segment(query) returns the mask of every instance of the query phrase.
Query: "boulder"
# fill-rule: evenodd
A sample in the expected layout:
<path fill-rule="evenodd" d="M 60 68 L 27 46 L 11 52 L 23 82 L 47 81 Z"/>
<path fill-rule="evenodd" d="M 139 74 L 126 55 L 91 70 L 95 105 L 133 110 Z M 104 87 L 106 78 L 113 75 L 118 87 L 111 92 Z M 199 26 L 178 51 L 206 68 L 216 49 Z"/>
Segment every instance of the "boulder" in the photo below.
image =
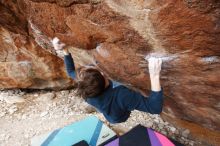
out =
<path fill-rule="evenodd" d="M 163 63 L 161 77 L 161 81 L 166 98 L 163 113 L 168 121 L 174 121 L 177 119 L 190 122 L 198 125 L 201 127 L 215 132 L 220 130 L 220 105 L 219 101 L 220 97 L 220 80 L 219 76 L 220 72 L 220 2 L 215 0 L 202 0 L 186 1 L 164 0 L 160 1 L 154 0 L 145 1 L 137 0 L 127 1 L 115 0 L 19 0 L 10 2 L 3 0 L 0 1 L 1 11 L 0 16 L 1 34 L 0 39 L 1 43 L 0 52 L 1 79 L 0 86 L 3 88 L 44 88 L 67 87 L 71 85 L 71 81 L 67 77 L 64 70 L 62 59 L 58 58 L 52 48 L 50 40 L 56 36 L 69 46 L 77 66 L 93 63 L 109 77 L 145 94 L 149 94 L 150 86 L 149 77 L 147 68 L 140 67 L 139 64 L 144 58 L 140 56 L 153 56 L 163 58 Z"/>

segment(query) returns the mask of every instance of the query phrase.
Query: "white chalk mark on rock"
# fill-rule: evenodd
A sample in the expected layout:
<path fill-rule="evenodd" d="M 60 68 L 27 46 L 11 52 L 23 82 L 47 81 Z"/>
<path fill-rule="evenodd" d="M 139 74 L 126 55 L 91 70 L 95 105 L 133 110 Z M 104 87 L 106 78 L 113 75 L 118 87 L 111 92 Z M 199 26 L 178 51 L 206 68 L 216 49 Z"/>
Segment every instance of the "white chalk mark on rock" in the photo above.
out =
<path fill-rule="evenodd" d="M 212 63 L 216 63 L 220 61 L 218 56 L 209 56 L 207 57 L 202 57 L 201 61 L 207 63 L 211 64 Z"/>
<path fill-rule="evenodd" d="M 181 57 L 182 57 L 188 53 L 189 53 L 193 50 L 191 49 L 192 50 L 188 50 L 173 54 L 163 53 L 159 52 L 155 52 L 147 54 L 144 59 L 147 60 L 152 57 L 159 58 L 161 58 L 163 62 L 168 62 L 172 61 L 176 60 L 175 61 L 179 59 Z"/>
<path fill-rule="evenodd" d="M 161 58 L 163 62 L 167 62 L 175 60 L 178 58 L 178 55 L 174 54 L 173 55 L 165 54 L 155 53 L 151 53 L 147 55 L 146 55 L 144 59 L 147 60 L 152 57 L 159 58 Z"/>
<path fill-rule="evenodd" d="M 31 64 L 31 62 L 29 61 L 21 61 L 17 63 L 22 66 L 27 66 Z"/>
<path fill-rule="evenodd" d="M 47 111 L 42 113 L 41 112 L 40 117 L 43 117 L 47 115 L 49 113 Z"/>
<path fill-rule="evenodd" d="M 100 45 L 99 44 L 96 48 L 96 50 L 98 53 L 99 54 L 103 57 L 106 58 L 110 57 L 110 56 L 109 52 Z"/>

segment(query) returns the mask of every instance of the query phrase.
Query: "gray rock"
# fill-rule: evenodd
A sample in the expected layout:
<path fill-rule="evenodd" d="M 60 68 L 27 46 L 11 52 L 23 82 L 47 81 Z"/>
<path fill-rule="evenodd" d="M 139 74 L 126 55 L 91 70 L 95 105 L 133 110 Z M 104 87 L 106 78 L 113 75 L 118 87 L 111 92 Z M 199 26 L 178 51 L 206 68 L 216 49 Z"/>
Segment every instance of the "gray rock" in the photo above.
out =
<path fill-rule="evenodd" d="M 5 96 L 3 97 L 5 102 L 9 104 L 20 103 L 25 102 L 25 100 L 22 96 L 18 95 L 14 95 L 10 96 Z M 1 96 L 1 98 L 2 98 L 2 97 Z"/>
<path fill-rule="evenodd" d="M 1 134 L 0 137 L 0 141 L 3 141 L 5 138 L 6 134 Z"/>
<path fill-rule="evenodd" d="M 60 92 L 62 96 L 68 97 L 67 96 L 69 95 L 69 91 L 68 90 L 64 90 Z"/>
<path fill-rule="evenodd" d="M 25 138 L 29 138 L 29 134 L 25 134 L 24 136 Z"/>
<path fill-rule="evenodd" d="M 170 127 L 170 130 L 173 132 L 177 131 L 176 130 L 176 128 L 174 127 Z"/>
<path fill-rule="evenodd" d="M 6 112 L 1 112 L 0 115 L 0 117 L 4 117 L 6 114 Z"/>
<path fill-rule="evenodd" d="M 10 137 L 10 135 L 6 135 L 5 138 L 6 142 Z"/>
<path fill-rule="evenodd" d="M 164 125 L 160 123 L 159 122 L 158 127 L 159 129 L 163 129 Z"/>
<path fill-rule="evenodd" d="M 53 107 L 57 106 L 57 103 L 55 102 L 53 103 L 52 104 Z"/>
<path fill-rule="evenodd" d="M 188 129 L 185 129 L 182 133 L 183 136 L 187 138 L 189 136 L 190 132 Z"/>
<path fill-rule="evenodd" d="M 44 117 L 48 114 L 47 110 L 46 112 L 42 112 L 40 115 L 40 117 Z"/>
<path fill-rule="evenodd" d="M 176 135 L 180 135 L 180 131 L 178 130 L 176 130 L 175 133 Z"/>
<path fill-rule="evenodd" d="M 5 93 L 0 93 L 0 101 L 4 101 L 4 97 L 9 95 Z"/>
<path fill-rule="evenodd" d="M 55 97 L 56 96 L 55 93 L 51 92 L 49 93 L 43 94 L 36 100 L 46 102 L 51 102 Z"/>
<path fill-rule="evenodd" d="M 153 122 L 152 121 L 148 121 L 146 124 L 146 127 L 150 127 L 149 128 L 153 126 Z"/>
<path fill-rule="evenodd" d="M 167 135 L 167 132 L 166 131 L 162 131 L 160 132 L 164 135 Z"/>
<path fill-rule="evenodd" d="M 164 122 L 164 125 L 168 125 L 168 122 Z"/>
<path fill-rule="evenodd" d="M 37 93 L 36 93 L 32 96 L 37 97 L 40 95 Z"/>
<path fill-rule="evenodd" d="M 19 109 L 15 106 L 11 106 L 13 107 L 10 107 L 8 111 L 10 115 L 11 114 L 12 114 L 18 110 Z"/>
<path fill-rule="evenodd" d="M 88 105 L 84 108 L 84 112 L 87 113 L 92 113 L 96 112 L 96 110 L 93 106 L 89 105 Z"/>
<path fill-rule="evenodd" d="M 72 112 L 68 113 L 69 116 L 73 116 L 74 114 L 75 113 Z"/>
<path fill-rule="evenodd" d="M 157 119 L 153 120 L 157 123 L 159 123 L 159 119 Z"/>
<path fill-rule="evenodd" d="M 63 109 L 64 113 L 68 113 L 69 109 L 66 107 Z"/>
<path fill-rule="evenodd" d="M 21 118 L 22 119 L 26 119 L 27 117 L 26 113 L 25 115 L 24 113 Z"/>
<path fill-rule="evenodd" d="M 46 109 L 46 111 L 49 111 L 50 109 L 49 105 Z"/>
<path fill-rule="evenodd" d="M 190 141 L 189 144 L 191 146 L 195 145 L 194 144 L 194 142 Z"/>

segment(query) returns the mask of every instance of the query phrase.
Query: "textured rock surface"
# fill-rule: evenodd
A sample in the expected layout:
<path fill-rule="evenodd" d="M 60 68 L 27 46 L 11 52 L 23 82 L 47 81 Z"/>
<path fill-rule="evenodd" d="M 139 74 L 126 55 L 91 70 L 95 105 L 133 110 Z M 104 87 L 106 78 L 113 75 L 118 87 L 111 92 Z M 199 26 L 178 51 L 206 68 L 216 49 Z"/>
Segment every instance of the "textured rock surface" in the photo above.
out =
<path fill-rule="evenodd" d="M 164 114 L 172 119 L 178 118 L 179 119 L 193 122 L 211 130 L 220 131 L 220 80 L 219 76 L 220 72 L 220 2 L 213 0 L 202 0 L 186 1 L 164 0 L 160 1 L 154 0 L 145 1 L 139 0 L 124 1 L 120 0 L 86 0 L 82 1 L 72 0 L 19 0 L 16 2 L 8 2 L 1 0 L 1 11 L 5 12 L 0 14 L 0 23 L 4 28 L 13 33 L 13 40 L 19 44 L 25 40 L 30 44 L 26 49 L 29 53 L 25 56 L 15 58 L 16 54 L 8 53 L 12 57 L 5 63 L 0 64 L 6 66 L 7 62 L 11 62 L 1 72 L 1 83 L 5 87 L 35 87 L 42 88 L 54 86 L 54 80 L 50 82 L 46 80 L 52 76 L 58 80 L 58 87 L 62 81 L 67 83 L 66 77 L 63 72 L 62 61 L 54 56 L 49 54 L 45 50 L 54 53 L 49 40 L 55 36 L 59 37 L 63 42 L 75 48 L 71 49 L 77 64 L 96 63 L 98 67 L 112 78 L 138 90 L 146 91 L 150 89 L 149 79 L 145 69 L 140 68 L 138 65 L 142 58 L 137 54 L 162 57 L 163 61 L 162 81 L 164 92 L 167 97 L 165 101 Z M 45 82 L 39 83 L 33 80 L 30 70 L 36 66 L 27 63 L 24 65 L 13 61 L 21 59 L 22 61 L 33 60 L 29 55 L 35 52 L 36 58 L 40 57 L 38 51 L 42 52 L 42 59 L 44 63 L 48 61 L 48 56 L 56 60 L 47 62 L 46 69 L 39 60 L 31 61 L 40 65 L 39 70 L 46 72 L 50 77 L 39 73 L 40 78 L 44 78 Z M 12 43 L 4 41 L 5 47 L 1 47 L 1 52 L 7 52 L 11 49 L 21 51 L 24 50 L 23 45 L 17 45 L 13 48 Z M 10 66 L 18 69 L 19 73 L 9 75 L 3 72 L 10 72 Z M 7 53 L 2 53 L 0 57 L 3 62 Z M 17 78 L 16 84 L 9 80 Z M 5 36 L 1 34 L 1 40 Z M 39 46 L 34 43 L 34 39 Z"/>
<path fill-rule="evenodd" d="M 19 34 L 12 34 L 6 30 L 1 27 L 0 32 L 1 37 L 0 38 L 1 49 L 0 56 L 0 88 L 33 88 L 42 89 L 49 88 L 47 89 L 54 88 L 64 88 L 70 86 L 71 82 L 66 76 L 62 59 L 59 58 L 48 52 L 44 50 L 31 39 L 27 39 L 23 36 Z"/>
<path fill-rule="evenodd" d="M 21 1 L 1 1 L 0 6 L 0 69 L 0 88 L 33 88 L 42 89 L 49 88 L 65 88 L 70 86 L 72 82 L 70 79 L 68 79 L 65 73 L 62 59 L 61 59 L 45 50 L 33 40 L 37 38 L 35 38 L 31 35 L 28 29 L 28 20 L 24 11 L 28 7 Z"/>

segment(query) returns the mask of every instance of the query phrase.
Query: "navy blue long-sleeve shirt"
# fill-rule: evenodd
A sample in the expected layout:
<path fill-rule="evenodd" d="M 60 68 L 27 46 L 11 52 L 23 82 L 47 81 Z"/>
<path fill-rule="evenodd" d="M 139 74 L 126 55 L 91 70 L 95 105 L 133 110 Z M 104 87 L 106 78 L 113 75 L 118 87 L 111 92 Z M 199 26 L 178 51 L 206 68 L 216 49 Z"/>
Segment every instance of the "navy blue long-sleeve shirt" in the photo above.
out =
<path fill-rule="evenodd" d="M 120 84 L 115 86 L 115 83 L 110 81 L 110 82 L 109 86 L 105 89 L 103 93 L 96 97 L 90 97 L 86 98 L 86 102 L 95 107 L 99 112 L 103 113 L 103 114 L 108 121 L 112 123 L 118 123 L 126 121 L 129 117 L 132 110 L 137 110 L 150 113 L 153 114 L 158 114 L 162 112 L 163 102 L 163 92 L 162 90 L 158 92 L 151 91 L 151 93 L 149 97 L 145 97 L 139 93 L 131 90 L 128 88 Z M 67 55 L 65 55 L 64 60 L 66 68 L 67 73 L 71 78 L 75 79 L 76 76 L 75 71 L 74 63 L 71 54 Z"/>

